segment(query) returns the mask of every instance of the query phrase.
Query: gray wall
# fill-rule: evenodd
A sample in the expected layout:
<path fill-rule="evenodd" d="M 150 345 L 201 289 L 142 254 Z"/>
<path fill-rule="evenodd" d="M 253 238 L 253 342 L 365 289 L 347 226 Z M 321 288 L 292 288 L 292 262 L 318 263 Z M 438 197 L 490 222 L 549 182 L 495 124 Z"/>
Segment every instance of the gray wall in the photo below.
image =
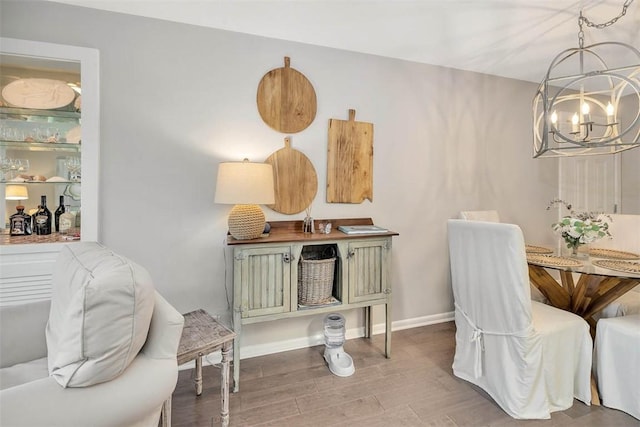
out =
<path fill-rule="evenodd" d="M 149 269 L 160 292 L 182 313 L 200 307 L 230 319 L 225 283 L 230 293 L 231 271 L 225 271 L 224 242 L 229 206 L 213 204 L 217 163 L 246 157 L 260 162 L 282 146 L 284 136 L 263 124 L 256 107 L 256 87 L 266 71 L 282 66 L 284 56 L 290 56 L 292 66 L 307 76 L 315 87 L 318 99 L 317 117 L 309 128 L 292 136 L 292 146 L 309 156 L 318 173 L 319 191 L 311 209 L 315 218 L 371 217 L 379 224 L 399 232 L 393 248 L 393 319 L 398 327 L 417 326 L 452 310 L 445 220 L 456 216 L 461 209 L 498 209 L 504 221 L 519 223 L 531 244 L 553 243 L 550 225 L 555 216 L 544 209 L 557 192 L 557 161 L 553 159 L 532 160 L 531 102 L 536 84 L 369 55 L 46 2 L 1 1 L 1 36 L 97 48 L 101 56 L 101 180 L 100 187 L 101 241 Z M 327 132 L 329 118 L 346 119 L 349 107 L 357 109 L 357 120 L 375 123 L 374 201 L 353 205 L 325 203 Z M 247 327 L 241 341 L 244 347 L 298 339 L 320 333 L 321 317 L 310 317 Z M 347 313 L 348 329 L 363 325 L 359 311 Z M 300 219 L 305 215 L 283 216 L 265 208 L 267 220 Z"/>

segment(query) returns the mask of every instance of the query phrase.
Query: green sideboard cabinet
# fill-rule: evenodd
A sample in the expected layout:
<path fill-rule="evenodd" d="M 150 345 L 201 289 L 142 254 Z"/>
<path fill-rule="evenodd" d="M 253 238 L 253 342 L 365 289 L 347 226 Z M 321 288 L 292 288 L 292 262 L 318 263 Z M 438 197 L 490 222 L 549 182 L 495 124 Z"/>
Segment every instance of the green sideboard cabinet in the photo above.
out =
<path fill-rule="evenodd" d="M 233 327 L 238 336 L 234 343 L 234 391 L 239 391 L 240 341 L 243 325 L 287 318 L 326 313 L 356 308 L 365 308 L 365 337 L 371 337 L 373 321 L 371 310 L 374 305 L 385 305 L 385 356 L 391 357 L 391 259 L 392 237 L 399 234 L 389 231 L 383 233 L 348 235 L 337 230 L 338 225 L 351 225 L 372 224 L 372 219 L 355 219 L 321 220 L 332 223 L 334 229 L 329 233 L 302 233 L 302 221 L 284 221 L 272 222 L 269 236 L 251 240 L 237 240 L 228 235 L 227 244 L 233 251 Z M 301 305 L 298 300 L 298 270 L 302 253 L 311 250 L 328 251 L 335 256 L 334 277 L 330 303 L 319 305 Z"/>

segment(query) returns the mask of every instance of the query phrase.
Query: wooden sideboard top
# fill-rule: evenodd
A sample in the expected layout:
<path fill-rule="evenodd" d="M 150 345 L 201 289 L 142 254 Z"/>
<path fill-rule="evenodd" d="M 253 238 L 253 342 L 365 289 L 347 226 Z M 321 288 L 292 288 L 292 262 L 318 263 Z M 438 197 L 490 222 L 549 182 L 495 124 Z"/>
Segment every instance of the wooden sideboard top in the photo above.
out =
<path fill-rule="evenodd" d="M 397 236 L 399 233 L 392 231 L 381 233 L 349 235 L 342 232 L 337 229 L 339 225 L 372 225 L 374 224 L 371 218 L 344 218 L 340 219 L 313 219 L 316 229 L 316 233 L 303 233 L 302 228 L 303 220 L 287 221 L 269 221 L 271 228 L 270 232 L 268 236 L 247 240 L 238 240 L 228 234 L 227 239 L 227 245 L 240 245 L 266 243 L 291 242 L 314 242 L 369 238 L 388 236 Z M 317 230 L 318 224 L 329 222 L 333 225 L 330 234 L 321 233 Z"/>

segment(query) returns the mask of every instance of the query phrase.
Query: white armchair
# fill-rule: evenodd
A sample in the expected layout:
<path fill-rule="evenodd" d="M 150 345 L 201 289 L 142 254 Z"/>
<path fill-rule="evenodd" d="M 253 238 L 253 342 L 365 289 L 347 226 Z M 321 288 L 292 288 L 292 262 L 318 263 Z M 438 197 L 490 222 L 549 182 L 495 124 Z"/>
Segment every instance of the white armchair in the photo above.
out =
<path fill-rule="evenodd" d="M 455 220 L 449 220 L 448 224 L 451 273 L 455 307 L 456 345 L 453 367 L 453 374 L 484 389 L 504 411 L 514 418 L 529 419 L 549 419 L 551 412 L 564 410 L 572 406 L 574 397 L 589 405 L 591 396 L 590 383 L 592 352 L 592 342 L 589 332 L 589 325 L 579 316 L 531 300 L 528 273 L 523 235 L 518 226 L 511 224 Z"/>
<path fill-rule="evenodd" d="M 54 277 L 54 295 L 53 300 L 0 308 L 0 426 L 157 426 L 163 403 L 174 390 L 178 375 L 176 355 L 183 324 L 183 317 L 153 289 L 143 297 L 139 291 L 131 287 L 115 289 L 124 277 L 112 272 L 129 270 L 135 282 L 147 281 L 146 270 L 96 244 L 86 243 L 73 243 L 70 250 L 64 250 L 57 262 Z M 77 341 L 70 344 L 60 340 L 52 347 L 53 313 L 57 310 L 65 315 L 64 330 Z M 102 356 L 97 346 L 112 341 L 120 345 L 124 343 L 125 353 L 114 362 Z M 127 318 L 142 324 L 142 342 L 138 352 L 133 343 L 127 341 L 132 333 L 131 328 L 123 328 L 121 322 Z M 131 310 L 134 304 L 137 310 L 141 304 L 151 308 L 150 315 L 146 322 L 133 312 L 120 317 L 117 306 Z M 84 307 L 81 330 L 75 329 L 73 318 L 78 312 L 72 301 L 80 301 Z M 81 381 L 91 382 L 99 376 L 104 376 L 110 369 L 107 363 L 118 365 L 116 372 L 94 384 L 84 385 Z M 123 302 L 123 295 L 130 291 L 145 301 Z M 64 295 L 71 296 L 72 304 L 66 309 L 60 305 Z M 102 308 L 111 316 L 106 319 L 95 319 Z M 102 333 L 89 333 L 91 327 L 97 327 L 103 322 Z M 73 344 L 82 343 L 82 352 L 77 352 Z M 111 346 L 106 352 L 113 354 L 118 350 Z M 68 366 L 73 366 L 73 375 L 67 375 Z M 92 363 L 96 364 L 93 377 L 90 373 Z M 111 332 L 105 323 L 116 327 Z M 120 331 L 120 335 L 109 336 L 114 331 Z M 80 363 L 74 361 L 79 357 Z"/>

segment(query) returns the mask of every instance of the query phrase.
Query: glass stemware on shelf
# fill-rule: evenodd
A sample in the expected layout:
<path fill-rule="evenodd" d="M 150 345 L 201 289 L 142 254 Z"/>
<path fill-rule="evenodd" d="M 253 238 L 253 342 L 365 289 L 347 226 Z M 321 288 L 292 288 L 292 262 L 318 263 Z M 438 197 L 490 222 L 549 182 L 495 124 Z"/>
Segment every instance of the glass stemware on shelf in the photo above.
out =
<path fill-rule="evenodd" d="M 80 181 L 81 177 L 81 161 L 79 157 L 74 156 L 70 156 L 65 159 L 65 165 L 69 174 L 69 180 L 75 182 Z"/>
<path fill-rule="evenodd" d="M 12 179 L 21 174 L 23 174 L 29 170 L 30 164 L 28 159 L 22 159 L 12 158 L 1 156 L 0 159 L 0 167 L 2 174 L 0 181 L 5 182 Z"/>
<path fill-rule="evenodd" d="M 11 169 L 11 159 L 7 157 L 3 156 L 0 156 L 0 168 L 1 172 L 0 179 L 1 182 L 5 182 L 9 179 L 7 177 L 8 173 Z"/>
<path fill-rule="evenodd" d="M 56 143 L 59 139 L 59 129 L 51 127 L 45 128 L 37 128 L 33 130 L 34 140 L 38 142 Z"/>
<path fill-rule="evenodd" d="M 30 130 L 20 126 L 12 126 L 0 125 L 0 140 L 10 142 L 31 142 L 56 143 L 60 140 L 60 130 L 56 127 L 37 127 Z"/>

